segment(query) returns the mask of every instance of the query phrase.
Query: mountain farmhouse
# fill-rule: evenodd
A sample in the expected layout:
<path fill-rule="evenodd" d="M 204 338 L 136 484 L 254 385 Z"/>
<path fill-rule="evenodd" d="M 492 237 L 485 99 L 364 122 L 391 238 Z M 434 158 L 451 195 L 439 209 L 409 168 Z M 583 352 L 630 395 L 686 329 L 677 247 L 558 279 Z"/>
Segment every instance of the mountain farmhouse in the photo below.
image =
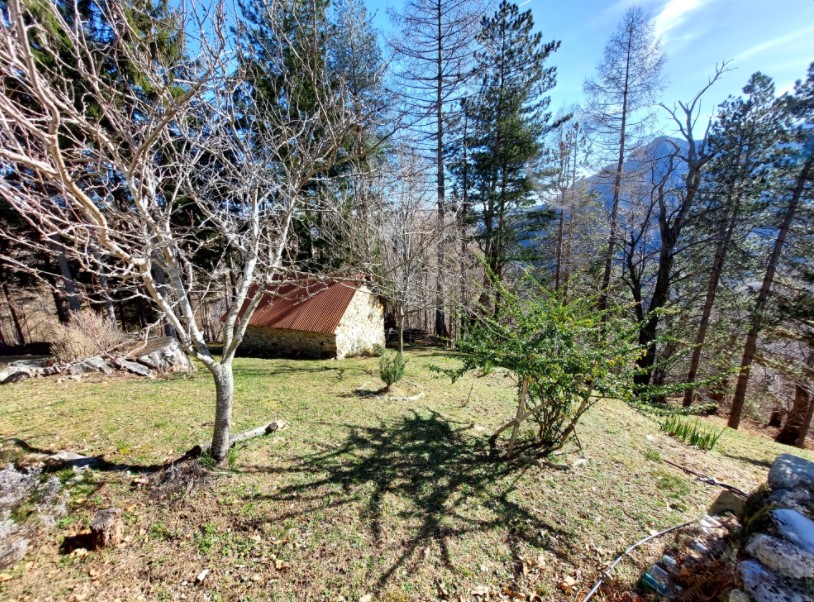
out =
<path fill-rule="evenodd" d="M 304 278 L 297 281 L 283 283 L 269 288 L 251 319 L 240 352 L 248 356 L 267 357 L 342 358 L 372 353 L 376 347 L 385 345 L 384 322 L 384 309 L 381 300 L 371 292 L 362 279 L 324 281 L 311 278 Z"/>

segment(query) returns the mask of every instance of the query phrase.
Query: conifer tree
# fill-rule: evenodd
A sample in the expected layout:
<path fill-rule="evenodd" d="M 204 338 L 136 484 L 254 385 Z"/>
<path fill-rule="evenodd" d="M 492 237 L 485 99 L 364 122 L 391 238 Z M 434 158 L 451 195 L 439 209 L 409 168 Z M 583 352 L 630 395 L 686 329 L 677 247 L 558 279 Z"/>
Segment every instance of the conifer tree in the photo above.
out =
<path fill-rule="evenodd" d="M 716 156 L 710 164 L 708 182 L 703 188 L 705 221 L 711 229 L 709 237 L 712 248 L 712 256 L 700 319 L 686 379 L 689 385 L 684 395 L 683 405 L 688 406 L 693 402 L 693 385 L 696 379 L 718 289 L 731 248 L 745 237 L 759 212 L 761 201 L 770 185 L 772 172 L 771 163 L 783 135 L 783 127 L 778 127 L 781 117 L 772 80 L 764 74 L 754 73 L 743 90 L 745 97 L 731 97 L 720 106 L 717 121 L 710 135 L 710 147 Z"/>
<path fill-rule="evenodd" d="M 808 203 L 812 202 L 814 175 L 814 64 L 811 64 L 806 81 L 798 81 L 793 94 L 785 96 L 783 100 L 789 115 L 796 122 L 793 132 L 793 144 L 787 146 L 787 153 L 782 159 L 784 193 L 775 201 L 778 209 L 775 236 L 766 262 L 761 285 L 754 303 L 746 338 L 736 387 L 732 402 L 728 424 L 732 428 L 738 429 L 744 404 L 752 366 L 758 349 L 758 338 L 769 314 L 772 291 L 790 233 Z"/>
<path fill-rule="evenodd" d="M 548 111 L 549 99 L 546 94 L 556 83 L 556 69 L 545 64 L 561 43 L 557 41 L 544 43 L 540 32 L 535 32 L 531 11 L 520 12 L 517 6 L 504 0 L 492 17 L 484 17 L 478 40 L 480 48 L 476 55 L 478 72 L 482 73 L 480 90 L 467 108 L 471 131 L 466 144 L 471 162 L 468 172 L 470 202 L 480 210 L 482 226 L 478 239 L 491 272 L 499 279 L 508 260 L 512 245 L 526 215 L 515 210 L 533 203 L 533 195 L 544 157 L 543 136 L 555 126 Z"/>

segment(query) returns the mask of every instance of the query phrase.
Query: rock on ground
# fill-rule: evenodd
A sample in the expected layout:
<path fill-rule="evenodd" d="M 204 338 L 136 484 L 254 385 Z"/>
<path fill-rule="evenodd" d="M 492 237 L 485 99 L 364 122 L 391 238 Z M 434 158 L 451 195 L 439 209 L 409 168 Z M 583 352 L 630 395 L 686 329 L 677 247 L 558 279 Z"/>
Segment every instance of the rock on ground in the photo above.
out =
<path fill-rule="evenodd" d="M 771 467 L 768 478 L 769 485 L 773 489 L 791 489 L 799 485 L 803 485 L 809 488 L 814 487 L 814 463 L 803 458 L 789 454 L 781 454 L 776 458 Z"/>
<path fill-rule="evenodd" d="M 122 359 L 115 359 L 114 364 L 118 369 L 132 373 L 140 376 L 144 376 L 150 378 L 154 377 L 153 371 L 145 365 L 130 360 Z"/>
<path fill-rule="evenodd" d="M 814 578 L 814 555 L 793 544 L 765 534 L 760 533 L 753 536 L 746 546 L 746 552 L 769 568 L 783 575 L 794 578 Z"/>
<path fill-rule="evenodd" d="M 810 554 L 814 554 L 814 522 L 796 511 L 789 509 L 777 509 L 771 511 L 771 515 L 774 529 L 779 536 Z"/>
<path fill-rule="evenodd" d="M 756 602 L 814 602 L 814 592 L 806 591 L 784 581 L 757 560 L 747 560 L 739 564 L 737 569 L 738 575 L 743 585 L 743 590 Z"/>
<path fill-rule="evenodd" d="M 127 357 L 159 373 L 194 372 L 194 366 L 189 358 L 182 350 L 177 340 L 171 337 L 159 337 L 140 343 L 129 350 Z"/>

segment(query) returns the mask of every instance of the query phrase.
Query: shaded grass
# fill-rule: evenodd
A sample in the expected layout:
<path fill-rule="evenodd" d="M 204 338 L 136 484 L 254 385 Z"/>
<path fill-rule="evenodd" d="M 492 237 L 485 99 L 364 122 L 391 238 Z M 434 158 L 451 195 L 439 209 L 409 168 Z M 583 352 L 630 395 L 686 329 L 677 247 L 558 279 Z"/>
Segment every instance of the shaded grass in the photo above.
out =
<path fill-rule="evenodd" d="M 441 590 L 468 596 L 480 584 L 537 593 L 547 600 L 563 599 L 557 584 L 569 574 L 587 588 L 597 569 L 628 543 L 646 534 L 701 514 L 718 493 L 661 461 L 667 459 L 750 491 L 765 478 L 768 462 L 788 448 L 746 433 L 726 432 L 713 452 L 700 452 L 659 432 L 659 423 L 615 401 L 603 400 L 588 413 L 579 431 L 588 466 L 566 471 L 525 462 L 497 463 L 488 458 L 487 436 L 512 413 L 516 385 L 500 370 L 483 377 L 467 376 L 454 385 L 428 371 L 429 365 L 455 366 L 455 358 L 437 351 L 410 351 L 406 377 L 427 392 L 417 403 L 353 395 L 364 382 L 378 383 L 378 359 L 312 361 L 236 359 L 235 430 L 243 430 L 278 418 L 291 422 L 291 429 L 238 446 L 230 462 L 232 468 L 213 484 L 174 502 L 157 501 L 149 492 L 131 488 L 129 477 L 117 472 L 96 472 L 97 491 L 90 499 L 73 496 L 71 520 L 41 538 L 33 565 L 0 586 L 2 597 L 58 598 L 71 591 L 103 599 L 219 599 L 357 599 L 368 592 L 382 600 L 433 599 Z M 210 436 L 214 399 L 211 377 L 203 370 L 192 376 L 153 381 L 99 378 L 92 382 L 57 384 L 54 379 L 25 382 L 0 388 L 0 434 L 22 438 L 34 447 L 99 455 L 114 464 L 149 466 L 173 458 Z M 112 505 L 127 509 L 126 546 L 79 558 L 58 556 L 59 541 L 85 525 L 96 509 Z M 212 571 L 201 586 L 192 583 L 204 567 Z M 565 454 L 555 462 L 570 465 L 578 456 Z"/>

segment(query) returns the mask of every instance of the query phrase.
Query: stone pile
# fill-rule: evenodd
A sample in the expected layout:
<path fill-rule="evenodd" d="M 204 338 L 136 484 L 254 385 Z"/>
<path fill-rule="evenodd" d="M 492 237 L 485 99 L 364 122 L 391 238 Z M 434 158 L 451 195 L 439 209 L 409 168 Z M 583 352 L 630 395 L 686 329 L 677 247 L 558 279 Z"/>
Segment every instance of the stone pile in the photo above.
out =
<path fill-rule="evenodd" d="M 30 378 L 58 375 L 65 377 L 79 377 L 83 374 L 90 373 L 112 374 L 117 371 L 130 373 L 149 378 L 153 378 L 157 374 L 163 374 L 181 372 L 193 372 L 195 367 L 181 348 L 176 339 L 168 337 L 161 337 L 135 343 L 123 351 L 106 357 L 100 355 L 87 358 L 71 363 L 59 363 L 51 359 L 23 360 L 12 362 L 0 372 L 0 384 L 7 384 Z"/>
<path fill-rule="evenodd" d="M 769 473 L 768 485 L 751 497 L 744 518 L 744 543 L 741 548 L 736 573 L 738 588 L 732 591 L 729 598 L 730 602 L 814 602 L 814 515 L 814 462 L 788 454 L 781 454 L 773 463 Z"/>

